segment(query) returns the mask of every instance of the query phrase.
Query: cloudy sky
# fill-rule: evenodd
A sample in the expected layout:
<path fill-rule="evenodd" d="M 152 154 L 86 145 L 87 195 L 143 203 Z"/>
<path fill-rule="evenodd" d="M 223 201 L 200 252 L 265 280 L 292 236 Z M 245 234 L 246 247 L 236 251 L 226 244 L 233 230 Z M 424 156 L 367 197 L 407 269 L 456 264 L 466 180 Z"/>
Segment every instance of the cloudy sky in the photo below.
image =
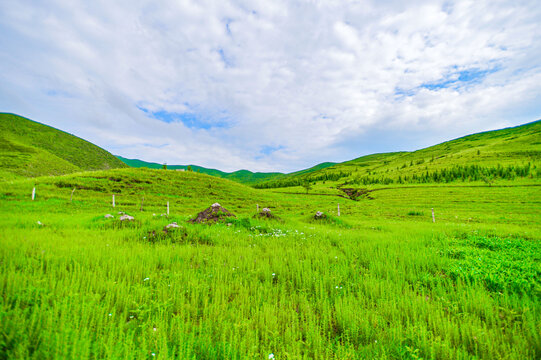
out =
<path fill-rule="evenodd" d="M 258 171 L 295 171 L 325 161 L 344 161 L 371 153 L 417 149 L 475 132 L 522 124 L 541 118 L 541 10 L 538 0 L 528 1 L 317 1 L 245 0 L 87 1 L 8 1 L 0 1 L 0 111 L 16 113 L 82 137 L 118 155 L 169 164 L 196 164 L 228 171 L 243 169 Z"/>

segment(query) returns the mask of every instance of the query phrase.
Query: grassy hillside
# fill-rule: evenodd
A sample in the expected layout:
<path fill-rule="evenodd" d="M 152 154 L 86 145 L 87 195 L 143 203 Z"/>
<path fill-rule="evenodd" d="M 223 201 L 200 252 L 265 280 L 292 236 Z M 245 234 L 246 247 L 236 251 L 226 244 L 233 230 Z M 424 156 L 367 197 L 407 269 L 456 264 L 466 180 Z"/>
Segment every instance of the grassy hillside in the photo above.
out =
<path fill-rule="evenodd" d="M 290 174 L 281 179 L 273 180 L 257 185 L 264 188 L 298 186 L 308 181 L 317 183 L 330 182 L 361 185 L 401 183 L 431 183 L 461 181 L 492 181 L 496 179 L 519 177 L 541 177 L 541 121 L 536 121 L 522 126 L 480 133 L 467 136 L 413 152 L 400 152 L 376 154 L 365 156 L 320 170 L 308 173 Z"/>
<path fill-rule="evenodd" d="M 254 184 L 284 178 L 286 174 L 278 172 L 265 173 L 259 172 L 253 172 L 246 170 L 240 170 L 230 173 L 225 172 L 215 169 L 211 169 L 195 165 L 190 165 L 193 171 L 230 180 L 245 184 Z M 161 169 L 163 168 L 163 164 L 141 161 L 143 160 L 125 158 L 117 155 L 116 157 L 131 167 L 140 168 Z M 287 175 L 291 176 L 294 175 L 306 174 L 335 165 L 337 163 L 326 162 L 317 165 L 308 169 L 298 171 Z M 178 169 L 187 170 L 188 165 L 167 165 L 167 170 L 176 170 Z"/>
<path fill-rule="evenodd" d="M 238 182 L 248 184 L 252 184 L 282 177 L 284 174 L 277 172 L 267 173 L 257 172 L 253 172 L 246 170 L 241 170 L 229 173 L 214 169 L 211 169 L 195 165 L 190 165 L 193 171 L 209 175 L 227 179 Z M 158 163 L 148 162 L 136 159 L 128 159 L 121 156 L 115 156 L 119 159 L 131 167 L 140 168 L 160 169 L 164 166 Z M 167 170 L 176 170 L 178 169 L 187 170 L 188 165 L 167 165 Z"/>
<path fill-rule="evenodd" d="M 45 175 L 60 175 L 80 171 L 119 168 L 127 166 L 105 150 L 98 147 L 89 142 L 62 131 L 13 114 L 0 113 L 0 179 L 12 179 L 20 177 L 33 177 Z"/>
<path fill-rule="evenodd" d="M 372 200 L 354 201 L 331 195 L 277 193 L 273 190 L 259 190 L 226 180 L 198 173 L 129 168 L 5 182 L 0 197 L 0 358 L 12 359 L 195 359 L 269 359 L 272 353 L 275 359 L 497 359 L 537 359 L 541 357 L 541 220 L 538 213 L 541 197 L 539 186 L 525 186 L 510 180 L 505 188 L 481 184 L 390 186 L 372 192 Z M 216 201 L 238 217 L 215 225 L 193 224 L 186 221 Z M 281 220 L 254 219 L 256 205 L 270 208 Z M 118 210 L 134 216 L 134 222 L 119 222 Z M 323 211 L 328 217 L 320 222 L 312 217 L 316 211 Z M 164 227 L 173 221 L 182 227 L 165 232 Z M 170 202 L 170 217 L 161 216 Z M 111 207 L 111 194 L 116 195 L 116 208 Z M 336 202 L 341 206 L 341 217 L 336 216 Z M 436 223 L 432 223 L 431 208 L 435 209 Z M 34 186 L 37 200 L 29 198 Z"/>

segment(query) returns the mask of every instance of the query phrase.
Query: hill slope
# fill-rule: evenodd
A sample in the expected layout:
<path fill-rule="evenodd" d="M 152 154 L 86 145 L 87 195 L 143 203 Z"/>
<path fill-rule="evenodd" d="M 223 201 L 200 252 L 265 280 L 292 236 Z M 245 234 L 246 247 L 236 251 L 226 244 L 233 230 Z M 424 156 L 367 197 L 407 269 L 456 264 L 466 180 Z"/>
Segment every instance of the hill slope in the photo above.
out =
<path fill-rule="evenodd" d="M 463 137 L 413 152 L 396 152 L 367 155 L 323 169 L 308 173 L 293 173 L 282 178 L 260 184 L 256 187 L 266 188 L 294 186 L 300 185 L 307 181 L 336 181 L 360 184 L 403 182 L 429 182 L 450 181 L 457 178 L 479 180 L 489 178 L 496 173 L 501 174 L 506 173 L 511 176 L 524 174 L 528 176 L 539 173 L 538 169 L 541 164 L 541 119 L 534 122 L 515 127 L 479 133 Z"/>
<path fill-rule="evenodd" d="M 230 173 L 224 172 L 216 169 L 212 169 L 199 166 L 196 165 L 167 165 L 167 169 L 172 170 L 187 170 L 189 166 L 191 166 L 193 171 L 213 176 L 227 179 L 242 183 L 250 184 L 269 180 L 284 176 L 284 174 L 277 172 L 268 173 L 256 172 L 255 173 L 247 170 L 240 170 Z M 115 156 L 130 167 L 139 168 L 161 169 L 163 165 L 158 163 L 142 161 L 143 160 L 125 158 L 119 155 Z"/>
<path fill-rule="evenodd" d="M 190 165 L 194 172 L 199 172 L 205 174 L 227 179 L 245 184 L 254 184 L 284 178 L 286 174 L 278 172 L 272 172 L 268 173 L 262 172 L 252 172 L 248 170 L 239 170 L 231 173 L 220 171 L 221 170 L 207 168 L 195 165 Z M 161 169 L 164 165 L 157 163 L 144 161 L 137 159 L 130 159 L 117 155 L 115 156 L 130 167 L 139 168 Z M 307 174 L 336 164 L 337 163 L 326 162 L 317 165 L 308 169 L 298 171 L 286 175 L 294 175 Z M 167 169 L 174 170 L 187 170 L 188 165 L 167 165 Z"/>
<path fill-rule="evenodd" d="M 0 179 L 11 179 L 21 177 L 33 177 L 47 175 L 58 175 L 87 170 L 97 170 L 128 167 L 105 150 L 87 141 L 57 129 L 14 114 L 0 113 Z"/>

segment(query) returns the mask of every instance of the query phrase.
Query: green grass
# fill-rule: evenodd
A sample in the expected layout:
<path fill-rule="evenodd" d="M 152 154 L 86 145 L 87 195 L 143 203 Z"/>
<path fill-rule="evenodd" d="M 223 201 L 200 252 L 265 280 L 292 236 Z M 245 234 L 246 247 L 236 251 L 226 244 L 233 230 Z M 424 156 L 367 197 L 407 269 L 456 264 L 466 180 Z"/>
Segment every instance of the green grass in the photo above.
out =
<path fill-rule="evenodd" d="M 142 169 L 122 169 L 4 182 L 0 192 L 0 359 L 56 359 L 79 358 L 120 359 L 267 359 L 272 352 L 276 359 L 495 359 L 535 359 L 541 357 L 541 184 L 538 179 L 502 180 L 492 184 L 460 184 L 372 186 L 371 199 L 362 196 L 358 201 L 341 198 L 335 188 L 316 196 L 323 187 L 320 183 L 313 191 L 258 190 L 226 180 L 195 173 Z M 215 225 L 192 224 L 187 221 L 216 201 L 238 217 Z M 255 219 L 256 205 L 270 208 L 282 221 Z M 125 224 L 118 221 L 120 210 L 136 217 L 134 222 Z M 329 214 L 329 222 L 311 221 L 316 210 Z M 182 228 L 163 234 L 163 227 L 175 220 Z M 33 186 L 38 190 L 35 202 L 29 199 Z M 111 208 L 111 194 L 115 193 L 117 207 Z M 170 217 L 161 216 L 170 202 Z M 340 203 L 341 217 L 336 216 L 336 203 Z M 435 209 L 436 223 L 432 223 L 431 208 Z M 115 219 L 103 218 L 109 212 Z"/>
<path fill-rule="evenodd" d="M 297 186 L 307 181 L 332 187 L 343 183 L 356 185 L 402 183 L 477 181 L 491 183 L 503 177 L 511 178 L 522 177 L 541 177 L 541 120 L 516 127 L 475 134 L 467 136 L 413 152 L 397 152 L 367 155 L 356 159 L 307 173 L 290 174 L 282 178 L 272 180 L 256 185 L 262 188 Z M 422 179 L 425 174 L 430 176 L 426 179 Z M 523 171 L 526 166 L 528 171 Z"/>
<path fill-rule="evenodd" d="M 253 172 L 246 170 L 240 170 L 229 173 L 215 169 L 211 169 L 195 165 L 189 165 L 193 171 L 230 180 L 241 183 L 253 185 L 268 181 L 281 179 L 286 177 L 286 174 L 278 172 L 272 172 L 268 173 L 260 172 Z M 143 161 L 136 159 L 128 159 L 121 156 L 115 156 L 130 167 L 140 168 L 161 169 L 163 168 L 164 164 Z M 306 174 L 335 165 L 337 163 L 326 162 L 307 169 L 288 174 L 290 176 Z M 167 165 L 167 170 L 182 170 L 186 171 L 188 169 L 188 165 Z"/>
<path fill-rule="evenodd" d="M 283 177 L 284 174 L 277 172 L 266 173 L 260 172 L 253 172 L 246 170 L 240 170 L 229 173 L 215 169 L 211 169 L 195 165 L 172 165 L 167 165 L 167 170 L 182 170 L 186 171 L 190 166 L 193 171 L 234 181 L 246 184 L 253 184 Z M 121 156 L 115 156 L 130 167 L 141 168 L 162 169 L 164 165 L 156 163 L 143 161 L 136 159 L 128 159 Z"/>
<path fill-rule="evenodd" d="M 13 114 L 0 113 L 0 180 L 10 180 L 25 177 L 34 177 L 46 175 L 59 175 L 89 170 L 120 168 L 126 167 L 126 165 L 106 151 L 89 142 L 72 135 L 56 129 Z"/>

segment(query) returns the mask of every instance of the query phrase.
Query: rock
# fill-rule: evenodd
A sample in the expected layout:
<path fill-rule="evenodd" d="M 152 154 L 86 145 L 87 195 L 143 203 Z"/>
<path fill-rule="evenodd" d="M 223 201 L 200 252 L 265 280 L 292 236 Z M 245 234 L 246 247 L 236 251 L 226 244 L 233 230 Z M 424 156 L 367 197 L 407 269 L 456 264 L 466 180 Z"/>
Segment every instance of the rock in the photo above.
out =
<path fill-rule="evenodd" d="M 222 206 L 218 203 L 215 203 L 210 206 L 213 208 L 219 208 Z"/>
<path fill-rule="evenodd" d="M 110 214 L 107 214 L 103 217 L 108 218 L 114 218 L 114 216 Z"/>
<path fill-rule="evenodd" d="M 120 217 L 120 221 L 133 221 L 134 219 L 134 217 L 129 215 L 123 215 Z"/>
<path fill-rule="evenodd" d="M 316 218 L 320 218 L 324 217 L 324 213 L 320 211 L 317 211 L 314 217 Z"/>
<path fill-rule="evenodd" d="M 166 229 L 173 228 L 179 228 L 180 226 L 175 222 L 172 223 L 167 225 L 166 224 Z"/>
<path fill-rule="evenodd" d="M 273 214 L 269 208 L 263 208 L 260 212 L 253 216 L 253 218 L 266 219 L 273 220 L 284 221 L 281 219 L 277 216 Z"/>
<path fill-rule="evenodd" d="M 118 215 L 124 215 L 125 213 L 121 211 L 120 212 L 119 210 Z"/>
<path fill-rule="evenodd" d="M 37 224 L 41 226 L 43 225 L 38 219 Z"/>

